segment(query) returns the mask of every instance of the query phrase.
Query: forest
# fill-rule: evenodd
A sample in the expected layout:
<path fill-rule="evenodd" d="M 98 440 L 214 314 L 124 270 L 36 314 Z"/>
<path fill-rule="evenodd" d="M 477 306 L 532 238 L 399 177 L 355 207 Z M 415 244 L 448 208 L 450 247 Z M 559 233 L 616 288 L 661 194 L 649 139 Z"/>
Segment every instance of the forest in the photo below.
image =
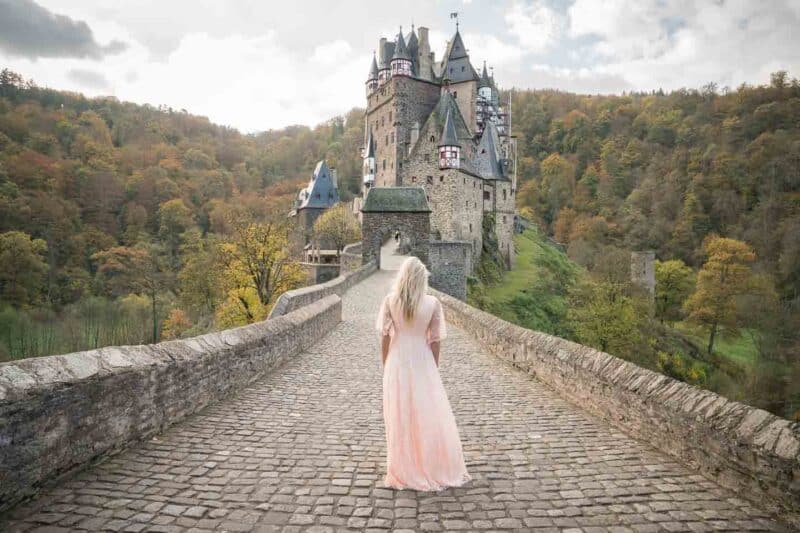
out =
<path fill-rule="evenodd" d="M 342 197 L 350 198 L 360 185 L 360 148 L 363 141 L 362 111 L 354 110 L 314 128 L 298 126 L 248 136 L 182 110 L 120 102 L 111 97 L 95 98 L 44 88 L 7 69 L 0 72 L 0 360 L 83 350 L 108 345 L 145 343 L 206 332 L 263 319 L 280 293 L 306 282 L 290 250 L 292 226 L 287 217 L 299 189 L 306 184 L 316 162 L 325 156 L 331 166 L 339 166 Z"/>
<path fill-rule="evenodd" d="M 518 145 L 518 211 L 536 226 L 517 238 L 518 271 L 505 276 L 484 267 L 481 283 L 471 283 L 471 301 L 521 325 L 566 337 L 789 418 L 800 418 L 800 83 L 783 72 L 775 72 L 767 85 L 720 89 L 711 83 L 701 89 L 594 97 L 555 91 L 514 91 L 512 109 Z M 630 284 L 630 253 L 645 250 L 655 251 L 656 292 L 652 301 Z"/>
<path fill-rule="evenodd" d="M 702 88 L 602 96 L 547 90 L 510 90 L 518 156 L 518 210 L 533 226 L 517 238 L 518 263 L 514 272 L 502 273 L 492 262 L 491 239 L 470 286 L 470 301 L 522 325 L 569 338 L 790 418 L 800 413 L 800 82 L 778 71 L 763 85 L 727 89 L 710 84 Z M 359 193 L 364 111 L 358 108 L 315 127 L 297 126 L 247 135 L 182 110 L 129 103 L 42 88 L 10 70 L 0 72 L 0 360 L 181 337 L 262 319 L 281 292 L 305 282 L 290 254 L 291 226 L 285 215 L 319 158 L 337 168 L 343 201 Z M 652 301 L 629 283 L 630 251 L 653 250 L 656 255 L 656 295 Z"/>

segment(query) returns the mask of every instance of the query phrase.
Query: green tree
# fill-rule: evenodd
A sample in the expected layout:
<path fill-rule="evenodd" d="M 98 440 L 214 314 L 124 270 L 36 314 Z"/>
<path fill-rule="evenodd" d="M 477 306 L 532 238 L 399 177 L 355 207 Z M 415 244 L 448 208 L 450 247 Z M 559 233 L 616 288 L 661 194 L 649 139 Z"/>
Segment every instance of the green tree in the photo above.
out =
<path fill-rule="evenodd" d="M 314 239 L 319 242 L 328 243 L 334 247 L 337 251 L 337 256 L 347 244 L 358 242 L 361 238 L 361 229 L 357 219 L 350 211 L 346 204 L 340 203 L 326 210 L 314 223 L 313 232 Z"/>
<path fill-rule="evenodd" d="M 45 284 L 48 268 L 45 258 L 47 247 L 45 241 L 41 239 L 32 239 L 28 234 L 18 231 L 13 231 L 0 234 L 0 295 L 3 300 L 18 308 L 36 303 Z"/>
<path fill-rule="evenodd" d="M 151 308 L 152 328 L 152 342 L 158 342 L 158 301 L 159 295 L 170 287 L 170 274 L 162 248 L 153 244 L 141 243 L 134 247 L 119 246 L 94 254 L 93 259 L 99 263 L 98 275 L 105 280 L 112 292 L 119 295 L 133 293 L 145 296 L 149 299 Z"/>
<path fill-rule="evenodd" d="M 680 260 L 669 260 L 667 261 L 656 261 L 655 268 L 656 285 L 655 290 L 655 316 L 663 323 L 676 321 L 682 319 L 682 305 L 692 292 L 694 285 L 694 272 Z"/>
<path fill-rule="evenodd" d="M 707 328 L 709 333 L 707 353 L 712 353 L 716 336 L 720 328 L 726 328 L 730 334 L 738 333 L 740 315 L 737 309 L 737 297 L 747 294 L 751 287 L 752 279 L 751 264 L 757 259 L 750 245 L 737 240 L 713 235 L 705 239 L 703 247 L 707 260 L 698 273 L 695 292 L 686 300 L 684 307 L 690 320 Z"/>

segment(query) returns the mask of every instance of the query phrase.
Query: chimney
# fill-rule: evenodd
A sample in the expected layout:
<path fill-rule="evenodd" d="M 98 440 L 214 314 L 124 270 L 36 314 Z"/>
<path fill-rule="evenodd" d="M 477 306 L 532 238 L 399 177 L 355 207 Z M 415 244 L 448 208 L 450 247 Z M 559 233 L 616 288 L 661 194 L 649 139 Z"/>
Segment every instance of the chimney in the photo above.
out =
<path fill-rule="evenodd" d="M 338 178 L 337 169 L 333 168 L 330 169 L 331 180 L 333 184 L 334 188 L 338 188 Z"/>
<path fill-rule="evenodd" d="M 427 27 L 418 27 L 418 34 L 419 38 L 418 47 L 418 64 L 419 76 L 424 79 L 430 80 L 433 61 L 432 53 L 431 52 Z"/>

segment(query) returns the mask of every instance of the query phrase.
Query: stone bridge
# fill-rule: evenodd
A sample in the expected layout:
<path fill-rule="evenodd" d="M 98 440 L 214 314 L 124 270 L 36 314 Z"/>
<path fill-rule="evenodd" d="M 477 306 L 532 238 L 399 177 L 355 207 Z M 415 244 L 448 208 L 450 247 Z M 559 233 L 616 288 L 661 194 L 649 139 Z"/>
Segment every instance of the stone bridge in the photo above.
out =
<path fill-rule="evenodd" d="M 0 525 L 1 531 L 262 531 L 266 532 L 387 531 L 529 531 L 614 532 L 685 531 L 791 531 L 792 514 L 776 514 L 774 505 L 753 503 L 678 460 L 562 398 L 553 388 L 500 360 L 455 322 L 443 347 L 441 373 L 460 428 L 467 464 L 475 480 L 463 487 L 434 493 L 389 490 L 382 486 L 385 446 L 381 407 L 381 368 L 373 323 L 380 300 L 389 288 L 392 272 L 380 269 L 342 294 L 342 318 L 326 336 L 242 388 L 165 429 L 45 485 L 36 496 L 9 509 Z"/>

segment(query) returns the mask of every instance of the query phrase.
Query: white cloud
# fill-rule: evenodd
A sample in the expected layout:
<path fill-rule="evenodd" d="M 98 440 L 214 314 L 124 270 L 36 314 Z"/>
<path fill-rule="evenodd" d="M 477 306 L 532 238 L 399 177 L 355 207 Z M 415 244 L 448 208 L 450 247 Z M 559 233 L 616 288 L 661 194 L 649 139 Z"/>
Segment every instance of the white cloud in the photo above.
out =
<path fill-rule="evenodd" d="M 529 52 L 540 53 L 546 51 L 560 38 L 562 31 L 562 17 L 554 10 L 548 7 L 539 0 L 535 0 L 530 4 L 515 0 L 505 16 L 506 23 L 511 34 L 517 38 L 521 46 Z"/>

